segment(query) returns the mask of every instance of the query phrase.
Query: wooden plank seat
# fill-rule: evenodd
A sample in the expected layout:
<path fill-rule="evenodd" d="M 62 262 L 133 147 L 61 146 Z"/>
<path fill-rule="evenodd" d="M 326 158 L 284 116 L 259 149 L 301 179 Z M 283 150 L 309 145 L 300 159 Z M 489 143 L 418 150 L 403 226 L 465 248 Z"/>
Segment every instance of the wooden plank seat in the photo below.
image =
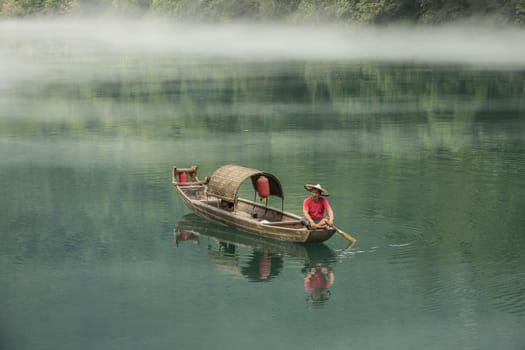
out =
<path fill-rule="evenodd" d="M 277 226 L 281 226 L 302 224 L 301 220 L 288 220 L 284 221 L 280 221 L 268 222 L 264 222 L 262 223 L 266 225 Z"/>
<path fill-rule="evenodd" d="M 202 203 L 215 206 L 217 207 L 221 204 L 221 200 L 217 198 L 211 198 L 209 199 L 205 199 L 201 200 Z"/>

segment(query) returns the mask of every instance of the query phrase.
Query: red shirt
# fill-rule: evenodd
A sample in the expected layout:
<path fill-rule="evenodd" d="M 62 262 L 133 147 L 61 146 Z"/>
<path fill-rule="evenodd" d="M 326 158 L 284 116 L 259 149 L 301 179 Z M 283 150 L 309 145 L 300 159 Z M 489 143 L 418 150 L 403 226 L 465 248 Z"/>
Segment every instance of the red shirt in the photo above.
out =
<path fill-rule="evenodd" d="M 303 209 L 308 211 L 308 212 L 310 216 L 313 220 L 318 219 L 323 219 L 325 216 L 325 210 L 326 210 L 330 209 L 330 205 L 328 201 L 324 197 L 320 197 L 316 203 L 311 197 L 309 197 L 304 200 L 303 205 Z"/>

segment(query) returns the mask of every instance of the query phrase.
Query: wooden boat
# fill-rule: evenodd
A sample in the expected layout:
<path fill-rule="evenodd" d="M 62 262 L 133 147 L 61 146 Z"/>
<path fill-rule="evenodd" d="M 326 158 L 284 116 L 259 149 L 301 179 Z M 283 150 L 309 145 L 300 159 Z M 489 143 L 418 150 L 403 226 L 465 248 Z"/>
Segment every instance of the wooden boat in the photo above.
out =
<path fill-rule="evenodd" d="M 249 248 L 255 251 L 264 252 L 275 255 L 302 259 L 306 262 L 313 263 L 336 263 L 336 252 L 323 243 L 315 244 L 298 244 L 290 242 L 277 241 L 277 240 L 246 234 L 233 227 L 224 226 L 205 219 L 193 213 L 190 213 L 183 216 L 179 221 L 174 229 L 174 238 L 177 245 L 187 241 L 200 244 L 200 240 L 204 237 L 211 239 L 219 243 L 223 243 L 232 244 L 236 246 Z"/>
<path fill-rule="evenodd" d="M 284 211 L 284 197 L 280 181 L 272 174 L 254 169 L 235 165 L 225 165 L 216 170 L 213 174 L 202 181 L 197 176 L 198 167 L 182 168 L 173 167 L 172 176 L 172 184 L 178 192 L 186 205 L 197 215 L 217 222 L 237 228 L 245 232 L 258 236 L 283 241 L 299 243 L 312 243 L 325 241 L 334 235 L 336 229 L 309 229 L 302 224 L 299 215 Z M 268 188 L 268 196 L 281 198 L 281 209 L 271 207 L 264 203 L 257 202 L 257 197 L 260 193 L 260 179 L 266 179 Z M 239 197 L 239 188 L 250 179 L 254 190 L 254 200 Z"/>
<path fill-rule="evenodd" d="M 210 260 L 218 270 L 228 275 L 239 276 L 243 275 L 252 281 L 267 281 L 278 275 L 286 259 L 290 258 L 303 263 L 303 268 L 320 265 L 335 265 L 337 258 L 337 253 L 329 247 L 323 243 L 315 244 L 299 244 L 260 237 L 255 235 L 245 234 L 235 228 L 216 223 L 201 217 L 193 213 L 188 213 L 181 218 L 174 229 L 174 239 L 178 247 L 187 244 L 191 246 L 204 244 Z"/>

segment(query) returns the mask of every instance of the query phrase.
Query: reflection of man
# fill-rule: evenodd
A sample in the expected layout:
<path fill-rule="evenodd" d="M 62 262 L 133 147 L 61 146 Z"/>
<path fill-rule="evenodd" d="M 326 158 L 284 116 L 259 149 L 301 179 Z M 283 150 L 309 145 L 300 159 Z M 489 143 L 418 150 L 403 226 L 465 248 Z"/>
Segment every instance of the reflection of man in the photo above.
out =
<path fill-rule="evenodd" d="M 326 266 L 319 264 L 309 270 L 304 280 L 304 287 L 306 291 L 310 293 L 310 301 L 315 302 L 320 302 L 328 300 L 330 297 L 331 293 L 329 289 L 334 282 L 334 271 Z"/>

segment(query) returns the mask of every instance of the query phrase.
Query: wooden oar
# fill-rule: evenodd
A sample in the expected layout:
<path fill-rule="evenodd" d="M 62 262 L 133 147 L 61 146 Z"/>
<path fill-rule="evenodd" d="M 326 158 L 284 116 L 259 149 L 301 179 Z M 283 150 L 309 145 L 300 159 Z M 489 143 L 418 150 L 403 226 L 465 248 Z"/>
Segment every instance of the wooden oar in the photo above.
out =
<path fill-rule="evenodd" d="M 333 224 L 333 228 L 346 239 L 352 243 L 352 245 L 357 241 L 356 239 L 347 233 L 343 231 L 334 225 Z"/>

